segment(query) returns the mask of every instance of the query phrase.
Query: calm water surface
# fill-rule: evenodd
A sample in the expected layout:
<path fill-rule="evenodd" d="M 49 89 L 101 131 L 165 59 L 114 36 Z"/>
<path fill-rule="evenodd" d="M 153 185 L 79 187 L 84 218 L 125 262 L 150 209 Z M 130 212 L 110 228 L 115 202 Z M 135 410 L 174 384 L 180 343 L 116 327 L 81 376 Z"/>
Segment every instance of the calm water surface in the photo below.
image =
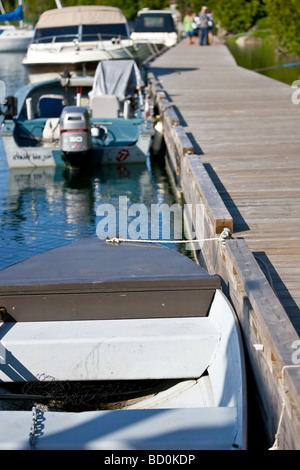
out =
<path fill-rule="evenodd" d="M 271 37 L 266 37 L 262 40 L 258 39 L 252 43 L 247 43 L 242 46 L 237 43 L 237 37 L 232 37 L 226 39 L 226 44 L 234 57 L 238 65 L 258 72 L 271 78 L 291 85 L 296 80 L 300 79 L 300 57 L 294 57 L 279 53 L 277 49 L 275 40 Z"/>
<path fill-rule="evenodd" d="M 149 160 L 148 164 L 117 165 L 105 166 L 80 174 L 73 174 L 63 168 L 57 168 L 14 170 L 0 169 L 0 269 L 38 253 L 86 237 L 96 237 L 96 227 L 100 220 L 96 213 L 98 205 L 110 203 L 118 210 L 120 196 L 127 196 L 128 206 L 134 203 L 143 203 L 148 209 L 153 204 L 165 203 L 171 206 L 176 200 L 163 165 L 153 164 Z M 27 82 L 27 77 L 22 65 L 23 54 L 0 54 L 0 80 L 4 80 L 6 87 L 6 95 L 12 94 Z M 178 249 L 175 244 L 171 248 Z"/>

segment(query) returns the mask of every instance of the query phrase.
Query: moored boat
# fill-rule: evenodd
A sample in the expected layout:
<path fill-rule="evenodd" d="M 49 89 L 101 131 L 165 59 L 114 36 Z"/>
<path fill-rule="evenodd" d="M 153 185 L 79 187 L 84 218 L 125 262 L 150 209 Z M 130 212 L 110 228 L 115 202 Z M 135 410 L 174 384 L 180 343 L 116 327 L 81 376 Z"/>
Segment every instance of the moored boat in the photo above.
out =
<path fill-rule="evenodd" d="M 33 39 L 34 31 L 33 29 L 23 27 L 23 8 L 21 3 L 17 9 L 11 12 L 6 13 L 3 8 L 1 0 L 0 2 L 1 10 L 0 18 L 0 22 L 19 21 L 19 27 L 12 25 L 0 25 L 0 52 L 21 52 L 26 51 L 28 46 Z"/>
<path fill-rule="evenodd" d="M 0 157 L 7 159 L 8 167 L 13 168 L 66 165 L 83 167 L 108 163 L 137 163 L 146 161 L 150 149 L 153 133 L 153 123 L 149 114 L 148 97 L 144 90 L 144 84 L 139 69 L 134 60 L 122 60 L 118 61 L 101 61 L 98 65 L 95 77 L 74 77 L 58 78 L 31 84 L 20 89 L 14 97 L 8 97 L 6 101 L 5 119 L 0 131 L 0 139 L 6 153 Z"/>
<path fill-rule="evenodd" d="M 0 352 L 0 409 L 0 449 L 71 449 L 151 450 L 246 449 L 246 391 L 243 349 L 238 326 L 233 309 L 221 291 L 219 276 L 210 275 L 197 264 L 174 250 L 159 245 L 134 242 L 113 244 L 92 237 L 41 254 L 0 271 L 0 312 L 2 316 Z"/>
<path fill-rule="evenodd" d="M 175 45 L 178 41 L 178 33 L 171 12 L 167 10 L 151 10 L 146 8 L 138 12 L 137 18 L 132 32 L 130 37 L 133 39 L 136 45 L 137 53 L 138 57 L 141 62 L 150 56 L 158 53 L 165 48 L 169 48 Z"/>
<path fill-rule="evenodd" d="M 94 73 L 99 61 L 103 60 L 124 59 L 134 59 L 134 42 L 130 38 L 130 33 L 126 17 L 120 9 L 114 7 L 93 5 L 83 5 L 81 6 L 59 8 L 45 11 L 40 17 L 36 25 L 33 41 L 28 48 L 23 64 L 29 76 L 31 82 L 59 76 L 67 71 L 73 75 L 90 75 Z"/>

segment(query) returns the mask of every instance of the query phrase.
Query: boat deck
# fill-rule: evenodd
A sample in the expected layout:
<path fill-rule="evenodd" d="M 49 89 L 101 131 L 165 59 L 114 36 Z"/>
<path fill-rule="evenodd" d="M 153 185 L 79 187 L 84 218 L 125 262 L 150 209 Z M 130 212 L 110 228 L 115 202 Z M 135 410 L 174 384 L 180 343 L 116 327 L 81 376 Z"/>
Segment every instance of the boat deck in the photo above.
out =
<path fill-rule="evenodd" d="M 175 108 L 181 124 L 194 147 L 194 153 L 199 154 L 204 165 L 233 219 L 234 237 L 243 237 L 266 275 L 298 334 L 300 333 L 300 291 L 299 287 L 300 265 L 300 178 L 299 151 L 300 145 L 299 122 L 300 107 L 291 102 L 293 90 L 290 86 L 237 66 L 227 47 L 216 41 L 211 47 L 191 46 L 184 40 L 151 63 L 151 70 Z"/>

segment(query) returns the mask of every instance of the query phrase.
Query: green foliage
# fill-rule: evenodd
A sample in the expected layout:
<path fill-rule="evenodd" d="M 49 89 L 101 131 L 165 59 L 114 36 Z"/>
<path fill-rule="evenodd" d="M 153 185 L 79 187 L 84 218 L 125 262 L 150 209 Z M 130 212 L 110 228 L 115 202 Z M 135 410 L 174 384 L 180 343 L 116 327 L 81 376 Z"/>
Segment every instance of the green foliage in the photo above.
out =
<path fill-rule="evenodd" d="M 265 0 L 266 10 L 272 30 L 274 34 L 284 49 L 293 55 L 300 56 L 300 38 L 299 34 L 300 26 L 300 4 L 299 0 Z"/>
<path fill-rule="evenodd" d="M 266 16 L 262 17 L 264 18 L 259 18 L 256 23 L 257 29 L 262 30 L 271 30 L 271 26 L 269 18 Z"/>
<path fill-rule="evenodd" d="M 235 33 L 244 32 L 253 26 L 257 18 L 261 15 L 262 5 L 260 0 L 219 0 L 214 2 L 213 10 L 217 19 L 220 21 L 222 27 L 226 29 L 228 32 Z"/>
<path fill-rule="evenodd" d="M 61 0 L 62 7 L 81 5 L 87 5 L 91 4 L 98 5 L 108 5 L 120 8 L 123 12 L 128 20 L 133 20 L 136 18 L 137 12 L 143 8 L 158 9 L 169 8 L 169 0 L 93 0 Z M 41 13 L 49 9 L 56 8 L 55 0 L 45 0 L 42 2 L 39 0 L 23 0 L 25 19 L 34 23 L 37 21 Z"/>
<path fill-rule="evenodd" d="M 45 0 L 41 2 L 37 0 L 23 0 L 23 7 L 24 17 L 25 21 L 28 21 L 34 24 L 37 22 L 41 14 L 45 11 L 51 9 L 56 8 L 56 5 L 55 0 Z"/>
<path fill-rule="evenodd" d="M 188 9 L 191 12 L 196 12 L 198 15 L 204 3 L 206 5 L 208 9 L 214 11 L 214 6 L 216 2 L 217 1 L 195 0 L 177 0 L 176 5 L 177 3 L 177 8 L 183 16 Z"/>

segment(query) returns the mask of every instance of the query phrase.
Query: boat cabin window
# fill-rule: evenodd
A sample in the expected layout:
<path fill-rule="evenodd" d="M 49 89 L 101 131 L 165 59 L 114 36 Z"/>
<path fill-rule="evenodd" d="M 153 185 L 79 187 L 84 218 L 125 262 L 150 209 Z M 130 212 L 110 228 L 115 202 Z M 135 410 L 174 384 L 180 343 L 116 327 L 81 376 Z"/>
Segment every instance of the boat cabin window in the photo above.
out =
<path fill-rule="evenodd" d="M 70 26 L 66 27 L 47 28 L 37 29 L 34 36 L 34 42 L 45 43 L 51 43 L 54 39 L 56 43 L 57 42 L 61 42 L 72 41 L 78 38 L 78 26 Z"/>
<path fill-rule="evenodd" d="M 137 19 L 134 29 L 135 32 L 176 32 L 173 20 L 171 15 L 160 15 L 148 13 L 150 14 L 146 14 L 140 15 Z"/>
<path fill-rule="evenodd" d="M 129 36 L 129 31 L 126 24 L 107 24 L 103 25 L 82 25 L 82 37 L 81 41 L 93 41 L 101 39 L 104 40 L 110 40 L 114 37 L 120 36 L 128 38 Z"/>
<path fill-rule="evenodd" d="M 87 41 L 110 40 L 114 37 L 122 36 L 123 37 L 129 38 L 129 31 L 126 24 L 107 24 L 103 25 L 80 25 L 64 27 L 56 27 L 37 29 L 34 38 L 34 42 L 44 43 L 59 42 L 71 42 L 75 39 L 82 41 Z"/>

